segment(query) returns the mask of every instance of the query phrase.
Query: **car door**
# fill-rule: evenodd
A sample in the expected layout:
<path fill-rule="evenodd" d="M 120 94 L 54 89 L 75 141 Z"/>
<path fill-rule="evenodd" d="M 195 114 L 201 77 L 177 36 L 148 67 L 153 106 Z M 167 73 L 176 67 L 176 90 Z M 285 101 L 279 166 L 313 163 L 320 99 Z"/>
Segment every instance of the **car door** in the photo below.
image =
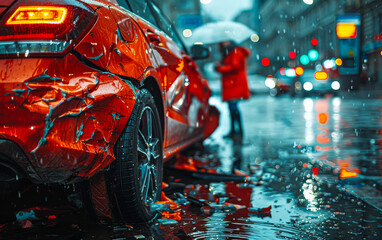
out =
<path fill-rule="evenodd" d="M 195 98 L 195 94 L 192 94 L 191 88 L 202 88 L 201 76 L 196 65 L 189 56 L 186 55 L 186 51 L 181 41 L 176 34 L 169 22 L 160 11 L 159 8 L 150 1 L 129 0 L 129 5 L 134 13 L 145 18 L 145 20 L 139 19 L 136 20 L 144 33 L 152 49 L 158 64 L 158 71 L 162 78 L 163 87 L 165 90 L 166 99 L 165 106 L 167 107 L 166 116 L 166 128 L 164 143 L 164 147 L 173 146 L 182 144 L 186 141 L 192 141 L 195 136 L 200 135 L 200 131 L 202 124 L 202 114 L 201 108 L 204 94 L 199 90 L 199 98 Z M 152 20 L 155 16 L 155 22 Z"/>
<path fill-rule="evenodd" d="M 168 112 L 169 118 L 168 137 L 177 139 L 177 133 L 172 131 L 173 126 L 182 127 L 183 141 L 191 140 L 202 135 L 201 131 L 205 116 L 203 103 L 208 99 L 207 89 L 204 87 L 201 74 L 197 66 L 190 56 L 188 55 L 183 43 L 175 30 L 173 26 L 157 6 L 151 2 L 152 9 L 158 22 L 158 26 L 162 31 L 166 33 L 163 37 L 164 46 L 161 50 L 161 55 L 168 64 L 167 75 L 167 84 L 166 88 L 167 100 L 169 108 Z M 166 56 L 169 54 L 175 56 L 176 61 L 172 67 L 169 63 L 173 58 Z M 168 75 L 174 73 L 173 76 Z"/>
<path fill-rule="evenodd" d="M 136 18 L 135 20 L 143 31 L 149 43 L 158 66 L 158 70 L 160 77 L 166 100 L 164 104 L 166 109 L 165 112 L 165 130 L 164 147 L 166 147 L 177 144 L 183 141 L 188 130 L 188 124 L 187 117 L 180 108 L 184 107 L 185 105 L 180 99 L 187 94 L 184 87 L 186 79 L 184 79 L 183 68 L 183 63 L 181 49 L 167 37 L 163 31 L 159 29 L 157 20 L 154 16 L 152 7 L 150 7 L 148 1 L 136 0 L 128 0 L 129 5 L 134 13 L 143 18 Z"/>

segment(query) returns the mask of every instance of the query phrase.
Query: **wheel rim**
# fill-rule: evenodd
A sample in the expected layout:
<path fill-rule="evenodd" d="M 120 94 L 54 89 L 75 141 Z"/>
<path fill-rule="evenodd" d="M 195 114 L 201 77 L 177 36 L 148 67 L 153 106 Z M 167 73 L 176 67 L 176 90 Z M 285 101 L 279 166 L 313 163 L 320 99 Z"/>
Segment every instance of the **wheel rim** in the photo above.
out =
<path fill-rule="evenodd" d="M 147 105 L 143 110 L 141 115 L 139 128 L 138 131 L 138 138 L 137 145 L 138 153 L 139 175 L 139 179 L 141 195 L 141 199 L 146 206 L 148 206 L 155 201 L 158 188 L 159 184 L 157 180 L 158 168 L 157 162 L 160 155 L 159 132 L 158 125 L 154 116 L 153 110 Z"/>

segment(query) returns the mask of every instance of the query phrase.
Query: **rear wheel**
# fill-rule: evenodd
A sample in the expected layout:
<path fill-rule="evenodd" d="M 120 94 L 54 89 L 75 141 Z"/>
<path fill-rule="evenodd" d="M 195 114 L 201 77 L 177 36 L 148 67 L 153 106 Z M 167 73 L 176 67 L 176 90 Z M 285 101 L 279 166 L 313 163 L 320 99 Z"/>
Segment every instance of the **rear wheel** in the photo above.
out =
<path fill-rule="evenodd" d="M 154 217 L 156 213 L 151 210 L 151 205 L 160 199 L 162 180 L 163 151 L 162 146 L 162 135 L 161 124 L 158 111 L 152 95 L 146 89 L 142 89 L 138 94 L 137 101 L 129 120 L 115 147 L 115 154 L 116 160 L 111 164 L 110 169 L 105 176 L 106 187 L 108 192 L 109 204 L 112 208 L 113 216 L 125 222 L 146 222 Z M 93 205 L 95 201 L 93 196 Z"/>

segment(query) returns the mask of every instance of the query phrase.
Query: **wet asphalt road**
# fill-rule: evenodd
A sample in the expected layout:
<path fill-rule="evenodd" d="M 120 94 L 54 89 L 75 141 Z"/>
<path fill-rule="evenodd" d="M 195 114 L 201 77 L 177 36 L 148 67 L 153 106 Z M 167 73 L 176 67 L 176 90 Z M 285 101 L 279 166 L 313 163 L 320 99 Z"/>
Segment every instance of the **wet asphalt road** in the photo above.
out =
<path fill-rule="evenodd" d="M 184 153 L 180 160 L 184 163 L 206 172 L 215 170 L 219 173 L 234 174 L 240 178 L 240 174 L 249 175 L 249 182 L 222 180 L 216 177 L 202 180 L 183 170 L 176 170 L 173 165 L 167 164 L 165 181 L 173 187 L 166 190 L 166 195 L 180 204 L 178 208 L 164 212 L 152 223 L 145 225 L 121 225 L 99 224 L 81 210 L 73 210 L 42 223 L 36 223 L 30 228 L 21 229 L 19 224 L 8 223 L 0 227 L 0 239 L 51 239 L 141 239 L 382 239 L 382 162 L 381 157 L 382 135 L 382 99 L 377 91 L 361 91 L 354 93 L 344 93 L 337 97 L 330 96 L 305 98 L 292 98 L 287 95 L 274 98 L 265 94 L 255 94 L 250 100 L 240 103 L 245 131 L 244 140 L 238 141 L 222 137 L 228 133 L 229 119 L 227 106 L 220 101 L 219 96 L 213 96 L 210 102 L 218 107 L 221 112 L 220 128 L 204 143 L 204 148 L 195 147 Z M 73 190 L 67 187 L 69 193 Z"/>

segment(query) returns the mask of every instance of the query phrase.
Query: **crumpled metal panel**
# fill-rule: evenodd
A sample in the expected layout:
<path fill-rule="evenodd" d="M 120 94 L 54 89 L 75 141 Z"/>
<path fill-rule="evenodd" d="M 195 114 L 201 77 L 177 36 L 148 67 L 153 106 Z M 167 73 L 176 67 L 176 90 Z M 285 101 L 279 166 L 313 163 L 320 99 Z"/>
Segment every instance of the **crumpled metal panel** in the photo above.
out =
<path fill-rule="evenodd" d="M 136 80 L 142 80 L 147 77 L 145 74 L 155 61 L 149 52 L 150 48 L 143 34 L 139 29 L 139 27 L 129 16 L 126 12 L 122 12 L 116 8 L 112 7 L 108 8 L 104 7 L 97 9 L 97 14 L 102 17 L 98 18 L 96 26 L 91 31 L 74 49 L 88 60 L 101 68 L 118 75 L 124 76 Z M 131 28 L 131 32 L 127 32 L 127 26 Z M 120 32 L 124 30 L 123 34 Z"/>
<path fill-rule="evenodd" d="M 65 58 L 55 59 L 14 59 L 0 60 L 0 124 L 0 137 L 14 141 L 22 148 L 41 178 L 33 181 L 56 182 L 66 180 L 74 176 L 87 177 L 107 166 L 113 159 L 113 149 L 114 145 L 127 122 L 135 102 L 135 90 L 133 86 L 123 81 L 114 74 L 96 71 L 83 64 L 72 54 L 68 54 Z M 20 166 L 26 170 L 28 166 Z"/>

